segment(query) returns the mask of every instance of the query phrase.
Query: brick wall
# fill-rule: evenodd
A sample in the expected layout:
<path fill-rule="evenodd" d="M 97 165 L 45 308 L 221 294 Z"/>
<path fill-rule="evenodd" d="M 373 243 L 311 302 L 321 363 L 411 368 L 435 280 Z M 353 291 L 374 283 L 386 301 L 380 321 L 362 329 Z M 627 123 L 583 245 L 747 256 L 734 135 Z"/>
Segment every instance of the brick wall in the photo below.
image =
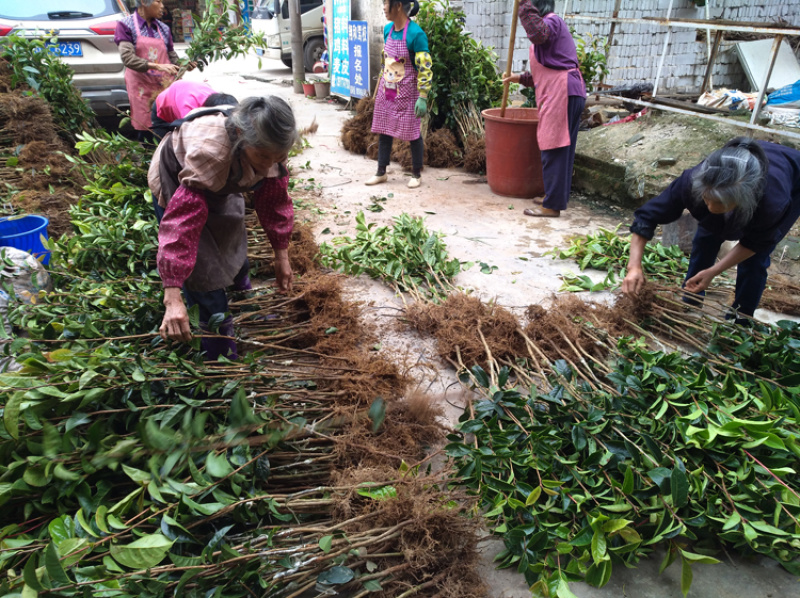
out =
<path fill-rule="evenodd" d="M 666 36 L 666 27 L 647 24 L 617 24 L 608 61 L 610 72 L 605 82 L 612 85 L 621 85 L 654 79 Z M 659 86 L 660 91 L 676 93 L 699 91 L 706 69 L 707 46 L 705 41 L 697 41 L 698 32 L 694 29 L 675 28 L 672 32 Z M 499 68 L 505 71 L 513 0 L 462 0 L 452 4 L 461 6 L 466 15 L 465 28 L 484 44 L 493 46 L 499 57 Z M 710 18 L 757 22 L 777 22 L 781 19 L 794 26 L 800 26 L 800 0 L 708 0 Z M 749 90 L 749 85 L 734 50 L 734 43 L 723 40 L 712 73 L 713 85 Z M 670 0 L 621 0 L 619 16 L 623 18 L 665 17 Z M 585 16 L 612 16 L 615 0 L 569 0 L 569 13 Z M 527 68 L 529 44 L 522 27 L 518 25 L 512 67 L 516 73 Z M 699 8 L 689 0 L 674 0 L 672 17 L 705 19 L 705 8 Z M 610 29 L 610 22 L 569 21 L 579 33 L 606 36 Z M 556 1 L 556 13 L 563 14 L 564 0 Z"/>

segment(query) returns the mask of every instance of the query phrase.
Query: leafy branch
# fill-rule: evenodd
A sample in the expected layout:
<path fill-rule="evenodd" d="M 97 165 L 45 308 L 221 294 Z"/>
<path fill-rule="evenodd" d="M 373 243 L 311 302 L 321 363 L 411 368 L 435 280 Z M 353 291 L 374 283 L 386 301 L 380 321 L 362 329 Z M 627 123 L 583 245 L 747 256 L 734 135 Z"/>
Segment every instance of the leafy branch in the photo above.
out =
<path fill-rule="evenodd" d="M 394 223 L 391 229 L 385 226 L 379 227 L 374 223 L 367 224 L 363 211 L 356 215 L 356 238 L 344 237 L 333 239 L 333 245 L 323 243 L 320 247 L 321 263 L 354 276 L 364 273 L 371 277 L 389 281 L 398 291 L 420 293 L 435 300 L 443 298 L 451 286 L 453 278 L 460 272 L 471 267 L 472 263 L 464 263 L 455 258 L 448 259 L 447 249 L 439 233 L 431 233 L 425 228 L 423 219 L 402 214 L 394 218 Z"/>

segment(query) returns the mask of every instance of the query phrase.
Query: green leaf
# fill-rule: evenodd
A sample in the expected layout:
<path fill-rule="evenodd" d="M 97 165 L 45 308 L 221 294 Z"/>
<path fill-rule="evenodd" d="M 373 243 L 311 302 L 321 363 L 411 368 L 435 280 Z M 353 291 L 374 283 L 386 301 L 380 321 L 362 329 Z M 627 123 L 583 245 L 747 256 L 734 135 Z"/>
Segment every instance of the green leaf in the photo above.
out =
<path fill-rule="evenodd" d="M 660 489 L 662 493 L 665 493 L 667 486 L 665 482 L 671 477 L 671 471 L 665 468 L 658 467 L 648 471 L 648 475 L 652 480 Z"/>
<path fill-rule="evenodd" d="M 77 481 L 81 479 L 81 476 L 77 473 L 69 470 L 61 463 L 57 463 L 54 468 L 53 473 L 55 477 L 61 480 L 66 481 Z"/>
<path fill-rule="evenodd" d="M 734 512 L 725 522 L 722 529 L 723 531 L 727 531 L 734 528 L 734 527 L 738 526 L 741 521 L 741 517 L 738 512 Z"/>
<path fill-rule="evenodd" d="M 593 564 L 587 569 L 585 580 L 591 585 L 599 588 L 605 586 L 610 579 L 612 571 L 612 564 L 609 559 L 598 564 Z"/>
<path fill-rule="evenodd" d="M 205 471 L 211 476 L 218 479 L 223 478 L 235 471 L 229 462 L 225 453 L 218 454 L 211 452 L 207 455 Z"/>
<path fill-rule="evenodd" d="M 595 565 L 607 559 L 607 543 L 605 535 L 602 531 L 596 530 L 593 535 L 591 545 L 591 551 L 593 560 Z"/>
<path fill-rule="evenodd" d="M 61 563 L 59 554 L 54 543 L 50 542 L 45 550 L 44 560 L 46 570 L 52 582 L 60 586 L 67 586 L 72 584 Z"/>
<path fill-rule="evenodd" d="M 69 567 L 87 557 L 90 551 L 85 549 L 90 546 L 89 540 L 82 538 L 69 538 L 58 543 L 57 547 L 59 555 L 64 555 L 61 560 L 63 567 Z"/>
<path fill-rule="evenodd" d="M 54 542 L 59 543 L 67 539 L 74 537 L 72 519 L 67 515 L 62 515 L 49 523 L 48 527 L 49 535 Z"/>
<path fill-rule="evenodd" d="M 764 521 L 749 521 L 750 525 L 755 529 L 762 532 L 762 533 L 780 536 L 790 535 L 788 533 L 767 523 Z"/>
<path fill-rule="evenodd" d="M 471 371 L 477 382 L 481 387 L 488 389 L 490 385 L 490 382 L 488 376 L 484 370 L 479 366 L 477 365 L 472 367 Z"/>
<path fill-rule="evenodd" d="M 208 516 L 215 514 L 227 506 L 227 505 L 218 502 L 204 503 L 198 503 L 194 501 L 187 496 L 181 496 L 181 501 L 195 511 L 203 515 Z"/>
<path fill-rule="evenodd" d="M 91 381 L 99 375 L 95 370 L 88 369 L 81 376 L 79 380 L 79 390 L 84 389 L 87 385 L 91 383 Z"/>
<path fill-rule="evenodd" d="M 603 522 L 602 529 L 606 534 L 610 535 L 621 530 L 629 525 L 633 521 L 625 519 L 610 519 L 610 520 Z"/>
<path fill-rule="evenodd" d="M 123 471 L 127 474 L 130 479 L 138 484 L 146 484 L 150 482 L 152 478 L 151 474 L 129 466 L 123 463 L 122 466 Z"/>
<path fill-rule="evenodd" d="M 79 509 L 75 515 L 75 520 L 81 527 L 86 533 L 94 537 L 99 537 L 97 533 L 86 520 L 83 511 Z"/>
<path fill-rule="evenodd" d="M 35 464 L 37 465 L 32 465 L 26 468 L 23 474 L 23 479 L 28 485 L 36 487 L 43 487 L 47 485 L 52 477 L 46 474 L 45 469 L 41 464 Z"/>
<path fill-rule="evenodd" d="M 45 589 L 38 578 L 36 570 L 37 568 L 36 563 L 37 559 L 32 557 L 28 559 L 23 570 L 23 578 L 26 585 L 37 592 L 43 592 Z"/>
<path fill-rule="evenodd" d="M 686 474 L 676 467 L 672 471 L 670 478 L 672 502 L 674 508 L 682 508 L 687 504 L 688 500 L 689 485 Z"/>
<path fill-rule="evenodd" d="M 526 500 L 525 505 L 530 506 L 535 504 L 539 498 L 542 492 L 541 486 L 537 486 L 531 491 Z"/>
<path fill-rule="evenodd" d="M 682 557 L 685 561 L 691 562 L 695 562 L 705 564 L 718 564 L 720 561 L 715 558 L 705 555 L 694 553 L 681 549 L 680 548 L 680 553 Z"/>
<path fill-rule="evenodd" d="M 160 534 L 153 534 L 144 536 L 127 545 L 111 544 L 110 553 L 115 560 L 122 565 L 137 570 L 147 569 L 157 565 L 163 560 L 174 542 Z"/>
<path fill-rule="evenodd" d="M 623 484 L 622 489 L 623 494 L 627 496 L 633 492 L 634 486 L 634 479 L 632 465 L 628 465 L 625 471 Z"/>
<path fill-rule="evenodd" d="M 377 579 L 371 579 L 363 582 L 363 587 L 370 592 L 377 592 L 382 591 L 382 587 L 380 583 Z"/>
<path fill-rule="evenodd" d="M 13 393 L 6 403 L 3 410 L 4 426 L 13 439 L 17 440 L 19 437 L 19 428 L 18 423 L 21 405 L 23 400 L 23 393 Z"/>
<path fill-rule="evenodd" d="M 321 573 L 317 578 L 317 582 L 323 585 L 337 585 L 346 583 L 350 581 L 355 577 L 355 573 L 350 568 L 338 565 Z"/>
<path fill-rule="evenodd" d="M 688 560 L 684 559 L 682 560 L 681 583 L 681 590 L 683 594 L 684 598 L 686 598 L 692 583 L 693 575 L 690 563 Z"/>
<path fill-rule="evenodd" d="M 557 598 L 578 598 L 569 588 L 567 581 L 563 578 L 560 578 L 558 584 L 557 588 L 556 593 Z"/>
<path fill-rule="evenodd" d="M 333 539 L 333 535 L 327 535 L 320 538 L 319 543 L 320 548 L 323 552 L 327 554 L 331 549 Z"/>
<path fill-rule="evenodd" d="M 373 423 L 372 428 L 373 434 L 377 434 L 385 419 L 386 411 L 386 404 L 383 398 L 379 397 L 372 402 L 368 414 L 368 416 Z"/>
<path fill-rule="evenodd" d="M 372 488 L 363 486 L 368 486 L 371 484 L 367 483 L 356 489 L 359 495 L 381 501 L 397 497 L 397 492 L 395 487 L 389 485 Z"/>

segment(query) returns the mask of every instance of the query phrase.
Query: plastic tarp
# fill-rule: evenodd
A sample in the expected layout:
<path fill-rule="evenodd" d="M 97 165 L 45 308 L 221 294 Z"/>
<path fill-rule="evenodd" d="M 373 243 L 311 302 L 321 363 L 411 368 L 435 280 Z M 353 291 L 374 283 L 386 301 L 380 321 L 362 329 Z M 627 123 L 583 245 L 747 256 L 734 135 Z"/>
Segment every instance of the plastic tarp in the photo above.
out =
<path fill-rule="evenodd" d="M 798 80 L 793 83 L 785 86 L 770 94 L 766 103 L 771 106 L 779 106 L 782 108 L 800 108 L 800 80 Z"/>
<path fill-rule="evenodd" d="M 736 90 L 722 88 L 712 91 L 703 93 L 697 101 L 699 105 L 707 106 L 719 109 L 727 109 L 732 111 L 741 109 L 752 110 L 757 99 L 757 93 L 747 93 Z"/>

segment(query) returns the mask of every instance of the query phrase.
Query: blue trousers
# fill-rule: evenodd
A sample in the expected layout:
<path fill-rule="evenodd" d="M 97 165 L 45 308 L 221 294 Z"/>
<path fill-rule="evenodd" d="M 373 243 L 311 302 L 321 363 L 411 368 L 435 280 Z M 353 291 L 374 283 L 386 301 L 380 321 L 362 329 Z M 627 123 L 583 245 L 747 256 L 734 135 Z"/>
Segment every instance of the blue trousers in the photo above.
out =
<path fill-rule="evenodd" d="M 732 307 L 740 313 L 752 317 L 759 303 L 766 285 L 769 266 L 771 262 L 770 257 L 773 248 L 757 253 L 738 264 L 734 299 Z M 699 226 L 693 241 L 688 271 L 684 282 L 699 272 L 714 265 L 721 246 L 725 239 Z"/>
<path fill-rule="evenodd" d="M 543 151 L 541 153 L 545 197 L 542 205 L 546 208 L 560 211 L 567 209 L 571 188 L 574 160 L 581 115 L 585 106 L 586 98 L 579 96 L 568 96 L 568 121 L 570 140 L 569 146 Z"/>

